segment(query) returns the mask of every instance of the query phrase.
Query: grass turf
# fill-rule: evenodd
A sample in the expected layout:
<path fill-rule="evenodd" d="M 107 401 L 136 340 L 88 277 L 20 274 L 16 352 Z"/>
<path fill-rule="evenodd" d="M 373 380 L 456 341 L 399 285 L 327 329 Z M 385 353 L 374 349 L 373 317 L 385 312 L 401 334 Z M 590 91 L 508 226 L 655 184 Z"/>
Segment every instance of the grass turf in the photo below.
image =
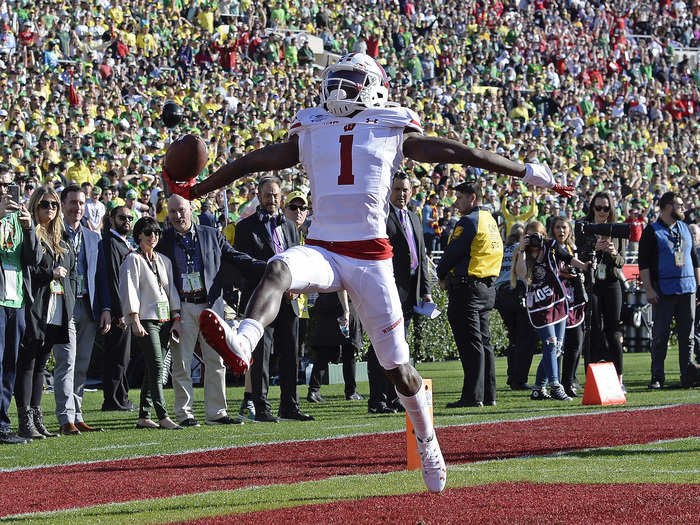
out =
<path fill-rule="evenodd" d="M 98 391 L 85 393 L 83 408 L 85 420 L 90 424 L 104 427 L 108 432 L 68 436 L 38 441 L 28 445 L 0 447 L 0 469 L 4 469 L 162 454 L 240 445 L 378 432 L 405 428 L 405 415 L 368 415 L 366 401 L 345 401 L 342 385 L 323 386 L 322 392 L 328 403 L 318 405 L 305 402 L 306 386 L 299 387 L 302 409 L 314 415 L 317 421 L 301 423 L 285 421 L 278 424 L 254 424 L 199 427 L 177 432 L 134 429 L 137 413 L 101 412 L 102 393 Z M 498 407 L 446 409 L 445 404 L 458 398 L 461 390 L 462 372 L 459 362 L 425 363 L 418 367 L 422 374 L 433 379 L 435 423 L 440 426 L 572 413 L 582 413 L 601 410 L 599 406 L 582 406 L 579 398 L 569 403 L 552 401 L 534 402 L 529 400 L 529 392 L 512 392 L 505 385 L 506 360 L 500 357 L 496 362 L 498 393 Z M 646 388 L 649 378 L 649 354 L 625 354 L 625 383 L 628 390 L 628 404 L 606 410 L 630 407 L 641 407 L 700 402 L 700 389 L 667 388 L 660 391 L 650 391 Z M 55 408 L 53 394 L 45 393 L 42 404 L 49 427 L 57 428 L 53 413 Z M 243 394 L 242 388 L 229 388 L 228 395 L 230 413 L 235 414 Z M 667 378 L 678 377 L 677 351 L 671 350 L 666 361 Z M 203 392 L 195 388 L 195 416 L 204 424 Z M 270 400 L 274 408 L 279 400 L 279 387 L 271 387 Z M 172 390 L 166 390 L 166 405 L 172 407 L 173 402 Z M 367 384 L 359 383 L 358 391 L 367 394 Z M 533 375 L 540 358 L 536 355 L 532 368 Z M 137 400 L 137 391 L 132 391 L 132 399 Z M 583 380 L 582 366 L 578 375 Z M 16 423 L 16 414 L 12 414 L 12 420 Z"/>
<path fill-rule="evenodd" d="M 420 473 L 403 471 L 376 475 L 352 475 L 286 485 L 273 485 L 149 500 L 96 506 L 76 510 L 7 517 L 0 522 L 53 524 L 74 522 L 89 523 L 157 523 L 307 505 L 343 500 L 425 492 Z M 647 444 L 569 452 L 547 456 L 494 461 L 450 466 L 447 488 L 452 488 L 503 482 L 524 481 L 543 483 L 698 483 L 697 455 L 700 448 L 700 437 Z"/>

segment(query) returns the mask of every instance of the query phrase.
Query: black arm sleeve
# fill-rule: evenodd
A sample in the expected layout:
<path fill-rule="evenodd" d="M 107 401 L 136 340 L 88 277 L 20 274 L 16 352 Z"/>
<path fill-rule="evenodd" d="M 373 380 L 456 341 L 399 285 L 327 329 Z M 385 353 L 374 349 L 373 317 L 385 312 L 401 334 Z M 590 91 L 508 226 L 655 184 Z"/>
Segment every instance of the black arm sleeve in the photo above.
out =
<path fill-rule="evenodd" d="M 257 281 L 262 277 L 266 267 L 266 262 L 255 259 L 251 257 L 247 254 L 236 250 L 229 244 L 221 233 L 217 231 L 216 235 L 218 244 L 222 255 L 222 259 L 230 263 L 241 271 L 245 276 Z"/>
<path fill-rule="evenodd" d="M 656 268 L 658 263 L 658 246 L 655 233 L 652 226 L 648 225 L 643 231 L 640 240 L 638 256 L 638 265 L 640 270 Z"/>

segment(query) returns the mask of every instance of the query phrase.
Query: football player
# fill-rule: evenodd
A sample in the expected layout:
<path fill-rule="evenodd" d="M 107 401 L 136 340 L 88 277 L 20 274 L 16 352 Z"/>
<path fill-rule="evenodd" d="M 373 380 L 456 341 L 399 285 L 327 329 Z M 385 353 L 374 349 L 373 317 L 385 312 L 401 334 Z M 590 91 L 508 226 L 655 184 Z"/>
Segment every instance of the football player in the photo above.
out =
<path fill-rule="evenodd" d="M 330 292 L 346 289 L 375 349 L 379 361 L 397 390 L 399 398 L 414 424 L 424 481 L 430 491 L 439 492 L 445 487 L 446 468 L 433 427 L 421 376 L 409 363 L 409 351 L 404 332 L 401 305 L 393 277 L 392 250 L 385 231 L 392 177 L 406 157 L 422 162 L 459 163 L 523 179 L 525 183 L 551 188 L 564 195 L 570 195 L 573 189 L 556 185 L 551 171 L 546 166 L 517 163 L 490 152 L 469 147 L 457 141 L 423 135 L 419 116 L 410 109 L 389 103 L 389 84 L 384 70 L 368 54 L 352 53 L 342 57 L 323 72 L 319 107 L 301 110 L 289 127 L 287 142 L 272 144 L 251 152 L 219 169 L 205 180 L 193 186 L 175 184 L 163 173 L 172 191 L 190 199 L 202 196 L 250 173 L 281 170 L 301 163 L 309 177 L 314 209 L 313 221 L 304 246 L 295 246 L 269 259 L 265 274 L 249 301 L 244 319 L 237 330 L 232 329 L 212 311 L 204 311 L 200 319 L 202 333 L 211 347 L 238 360 L 240 372 L 249 366 L 252 351 L 263 335 L 263 328 L 276 318 L 284 293 Z"/>

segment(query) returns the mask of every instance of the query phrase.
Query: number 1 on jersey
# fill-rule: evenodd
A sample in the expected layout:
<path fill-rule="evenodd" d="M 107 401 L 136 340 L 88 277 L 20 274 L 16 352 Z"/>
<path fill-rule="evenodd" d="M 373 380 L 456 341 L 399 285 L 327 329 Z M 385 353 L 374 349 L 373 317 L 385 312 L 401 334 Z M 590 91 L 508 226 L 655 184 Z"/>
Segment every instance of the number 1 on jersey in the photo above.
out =
<path fill-rule="evenodd" d="M 340 135 L 339 139 L 340 145 L 340 174 L 338 178 L 338 185 L 354 185 L 354 176 L 352 170 L 352 148 L 354 136 L 352 135 Z"/>

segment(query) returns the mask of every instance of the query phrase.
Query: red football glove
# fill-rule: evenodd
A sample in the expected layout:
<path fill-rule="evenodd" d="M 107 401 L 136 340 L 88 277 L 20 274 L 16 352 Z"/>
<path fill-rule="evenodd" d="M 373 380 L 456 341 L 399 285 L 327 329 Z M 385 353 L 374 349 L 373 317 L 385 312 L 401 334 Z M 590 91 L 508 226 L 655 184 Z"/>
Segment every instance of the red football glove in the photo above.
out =
<path fill-rule="evenodd" d="M 555 184 L 550 188 L 560 195 L 566 198 L 571 198 L 574 194 L 575 188 L 570 186 L 564 186 L 559 184 Z"/>
<path fill-rule="evenodd" d="M 196 184 L 196 179 L 180 183 L 172 180 L 165 170 L 163 170 L 162 175 L 171 193 L 179 195 L 186 199 L 192 201 L 196 197 L 193 195 L 192 188 Z"/>

